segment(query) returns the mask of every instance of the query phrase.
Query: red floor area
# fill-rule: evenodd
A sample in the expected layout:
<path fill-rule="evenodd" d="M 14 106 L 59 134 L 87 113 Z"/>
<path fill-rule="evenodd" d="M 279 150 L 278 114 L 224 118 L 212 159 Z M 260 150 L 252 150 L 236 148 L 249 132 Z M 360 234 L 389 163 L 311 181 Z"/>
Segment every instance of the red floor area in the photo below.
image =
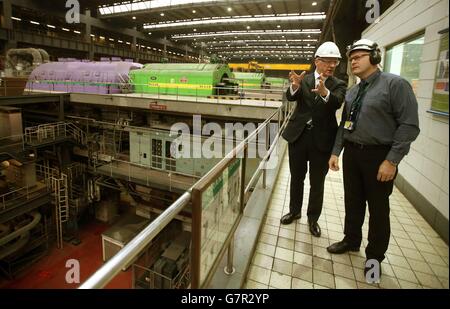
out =
<path fill-rule="evenodd" d="M 85 281 L 91 275 L 103 264 L 102 255 L 101 233 L 108 228 L 108 225 L 100 222 L 92 222 L 82 227 L 80 233 L 81 244 L 75 246 L 69 243 L 64 243 L 63 249 L 51 248 L 49 254 L 20 274 L 13 280 L 7 280 L 0 277 L 0 288 L 21 289 L 50 289 L 54 288 L 67 289 L 76 288 L 81 284 L 70 284 L 66 282 L 66 274 L 69 268 L 66 268 L 66 261 L 70 259 L 78 259 L 80 266 L 80 277 L 81 283 Z M 106 288 L 131 288 L 132 282 L 131 266 L 126 272 L 121 272 L 108 284 Z"/>

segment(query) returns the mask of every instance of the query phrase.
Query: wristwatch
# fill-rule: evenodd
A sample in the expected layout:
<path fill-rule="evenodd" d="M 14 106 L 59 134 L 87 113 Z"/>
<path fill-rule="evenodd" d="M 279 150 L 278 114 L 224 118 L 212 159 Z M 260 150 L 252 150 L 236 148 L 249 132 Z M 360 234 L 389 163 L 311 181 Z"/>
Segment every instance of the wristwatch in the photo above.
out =
<path fill-rule="evenodd" d="M 398 163 L 399 162 L 393 162 L 395 161 L 388 160 L 389 163 L 394 166 L 397 167 Z"/>

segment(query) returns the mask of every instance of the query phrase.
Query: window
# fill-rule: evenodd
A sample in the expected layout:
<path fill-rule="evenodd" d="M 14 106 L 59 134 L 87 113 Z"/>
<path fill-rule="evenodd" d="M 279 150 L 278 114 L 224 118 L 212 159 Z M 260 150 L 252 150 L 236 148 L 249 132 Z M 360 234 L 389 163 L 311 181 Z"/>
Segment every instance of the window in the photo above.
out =
<path fill-rule="evenodd" d="M 166 170 L 171 171 L 175 171 L 176 169 L 176 161 L 173 157 L 171 153 L 171 149 L 172 143 L 171 141 L 166 141 L 165 144 L 165 156 Z"/>
<path fill-rule="evenodd" d="M 417 96 L 417 92 L 420 70 L 420 66 L 424 41 L 424 34 L 420 34 L 404 42 L 394 45 L 386 50 L 385 71 L 394 74 L 401 76 L 410 82 L 414 92 Z"/>
<path fill-rule="evenodd" d="M 158 139 L 152 139 L 152 158 L 151 156 L 152 162 L 152 167 L 159 169 L 163 168 L 162 167 L 162 141 Z"/>
<path fill-rule="evenodd" d="M 437 68 L 434 82 L 433 93 L 431 108 L 431 112 L 439 114 L 448 116 L 449 112 L 449 34 L 448 28 L 439 32 L 441 36 L 440 43 Z"/>

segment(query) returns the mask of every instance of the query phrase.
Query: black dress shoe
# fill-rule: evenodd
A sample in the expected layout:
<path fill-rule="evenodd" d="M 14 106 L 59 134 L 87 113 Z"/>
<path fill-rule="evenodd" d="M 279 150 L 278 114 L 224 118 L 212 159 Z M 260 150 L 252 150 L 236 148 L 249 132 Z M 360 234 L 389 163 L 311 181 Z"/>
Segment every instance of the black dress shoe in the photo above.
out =
<path fill-rule="evenodd" d="M 284 225 L 286 225 L 290 224 L 295 220 L 297 220 L 301 218 L 301 213 L 295 214 L 289 213 L 285 215 L 280 219 L 280 223 Z"/>
<path fill-rule="evenodd" d="M 320 227 L 317 222 L 318 221 L 310 221 L 309 224 L 309 230 L 313 236 L 318 237 L 322 236 L 321 235 L 321 231 Z"/>
<path fill-rule="evenodd" d="M 348 243 L 345 241 L 341 241 L 333 244 L 328 247 L 327 246 L 327 251 L 334 254 L 341 254 L 350 251 L 356 252 L 359 251 L 359 246 L 353 246 Z"/>

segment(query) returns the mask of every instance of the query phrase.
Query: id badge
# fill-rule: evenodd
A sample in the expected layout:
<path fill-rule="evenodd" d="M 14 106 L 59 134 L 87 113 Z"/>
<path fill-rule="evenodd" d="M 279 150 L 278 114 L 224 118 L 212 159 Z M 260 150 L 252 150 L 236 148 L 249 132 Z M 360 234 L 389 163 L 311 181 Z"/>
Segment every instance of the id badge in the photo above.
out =
<path fill-rule="evenodd" d="M 354 126 L 354 122 L 352 121 L 345 121 L 344 125 L 344 129 L 351 131 L 353 130 Z"/>

